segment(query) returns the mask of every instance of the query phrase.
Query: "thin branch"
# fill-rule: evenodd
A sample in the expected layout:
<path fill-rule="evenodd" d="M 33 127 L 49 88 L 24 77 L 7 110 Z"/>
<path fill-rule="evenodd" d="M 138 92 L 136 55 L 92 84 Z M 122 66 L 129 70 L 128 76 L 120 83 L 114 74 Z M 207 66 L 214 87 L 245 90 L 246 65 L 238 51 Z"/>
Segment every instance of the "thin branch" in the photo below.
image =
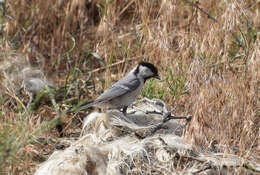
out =
<path fill-rule="evenodd" d="M 214 17 L 212 16 L 204 10 L 197 5 L 197 4 L 192 2 L 188 0 L 185 0 L 186 2 L 190 4 L 194 7 L 198 9 L 209 18 L 213 20 L 215 22 L 219 24 L 218 20 Z"/>
<path fill-rule="evenodd" d="M 191 115 L 183 116 L 176 116 L 172 115 L 169 113 L 164 117 L 163 121 L 154 128 L 151 129 L 149 133 L 149 135 L 148 133 L 145 137 L 151 136 L 151 135 L 155 134 L 158 130 L 163 129 L 165 122 L 166 124 L 169 120 L 176 119 L 185 119 L 186 121 L 185 127 L 186 125 L 186 124 L 190 122 L 192 117 Z"/>
<path fill-rule="evenodd" d="M 216 23 L 220 25 L 219 21 L 214 17 L 212 16 L 207 12 L 203 9 L 198 6 L 197 4 L 192 2 L 188 0 L 183 0 L 185 1 L 190 4 L 192 4 L 190 5 L 196 8 L 202 12 L 204 14 L 210 19 L 214 21 Z M 235 33 L 233 32 L 234 31 L 228 30 L 231 34 L 232 36 L 240 46 L 241 47 L 245 48 L 245 46 L 243 42 L 239 40 L 239 39 Z"/>
<path fill-rule="evenodd" d="M 176 110 L 176 105 L 172 110 L 168 111 L 166 107 L 166 104 L 162 101 L 158 99 L 151 99 L 153 100 L 146 98 L 141 99 L 143 100 L 139 100 L 139 101 L 134 103 L 132 107 L 133 107 L 133 109 L 141 111 L 146 114 L 156 114 L 161 115 L 163 116 L 163 120 L 155 127 L 151 129 L 149 133 L 145 136 L 144 137 L 139 135 L 140 134 L 135 133 L 135 134 L 138 138 L 142 138 L 142 139 L 152 135 L 158 131 L 159 130 L 163 128 L 165 123 L 166 123 L 170 120 L 175 119 L 185 119 L 186 121 L 185 127 L 190 121 L 191 121 L 192 117 L 191 115 L 183 116 L 176 116 L 171 114 L 172 112 L 172 111 Z M 154 105 L 160 106 L 162 107 L 162 111 L 150 110 L 143 109 L 135 106 L 139 103 L 143 103 L 146 102 L 150 103 Z"/>
<path fill-rule="evenodd" d="M 125 63 L 125 60 L 121 60 L 123 61 L 119 61 L 110 65 L 101 67 L 102 68 L 98 68 L 88 72 L 88 73 L 92 74 L 93 73 L 98 72 L 102 70 L 106 70 L 105 69 L 117 66 L 117 65 Z M 138 57 L 134 57 L 130 59 L 127 61 L 132 61 L 138 59 Z"/>
<path fill-rule="evenodd" d="M 133 0 L 129 2 L 120 12 L 118 16 L 118 17 L 122 15 L 135 1 L 136 0 Z"/>

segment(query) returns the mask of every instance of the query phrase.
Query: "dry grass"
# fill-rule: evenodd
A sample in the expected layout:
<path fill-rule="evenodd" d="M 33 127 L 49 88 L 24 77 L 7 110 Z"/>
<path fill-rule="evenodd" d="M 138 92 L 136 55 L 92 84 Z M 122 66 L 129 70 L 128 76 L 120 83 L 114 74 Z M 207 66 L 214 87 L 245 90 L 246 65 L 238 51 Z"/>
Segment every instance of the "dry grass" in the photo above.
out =
<path fill-rule="evenodd" d="M 259 1 L 218 0 L 201 0 L 196 4 L 212 16 L 216 18 L 218 23 L 209 18 L 200 10 L 186 1 L 152 1 L 148 0 L 140 1 L 106 1 L 100 0 L 86 1 L 74 0 L 68 1 L 64 0 L 54 1 L 50 0 L 40 1 L 6 1 L 7 12 L 5 17 L 0 16 L 0 40 L 1 84 L 0 145 L 0 171 L 9 172 L 6 174 L 31 174 L 37 164 L 47 157 L 43 154 L 51 154 L 54 143 L 36 143 L 34 139 L 41 136 L 54 138 L 58 136 L 56 132 L 42 124 L 54 118 L 61 118 L 61 122 L 65 127 L 64 135 L 69 136 L 74 133 L 80 124 L 78 116 L 62 113 L 67 106 L 75 106 L 79 101 L 93 99 L 105 88 L 109 87 L 113 81 L 117 80 L 139 60 L 147 60 L 158 66 L 160 74 L 163 79 L 160 83 L 149 81 L 143 93 L 144 96 L 161 98 L 170 105 L 178 105 L 177 113 L 186 114 L 193 114 L 193 119 L 189 126 L 185 137 L 192 140 L 198 150 L 203 150 L 213 146 L 217 152 L 230 153 L 246 158 L 253 155 L 259 163 L 260 159 L 260 54 L 260 39 L 259 35 L 260 27 L 260 5 Z M 22 69 L 28 66 L 42 70 L 48 81 L 53 82 L 58 89 L 51 98 L 51 102 L 41 102 L 38 108 L 23 117 L 25 96 L 19 97 L 16 92 L 21 86 L 22 79 L 19 73 Z M 89 74 L 91 70 L 101 67 L 105 61 L 106 66 L 125 60 L 122 64 L 117 64 L 103 71 L 99 71 Z M 38 132 L 37 126 L 45 127 L 44 132 Z M 46 93 L 52 96 L 52 90 Z"/>

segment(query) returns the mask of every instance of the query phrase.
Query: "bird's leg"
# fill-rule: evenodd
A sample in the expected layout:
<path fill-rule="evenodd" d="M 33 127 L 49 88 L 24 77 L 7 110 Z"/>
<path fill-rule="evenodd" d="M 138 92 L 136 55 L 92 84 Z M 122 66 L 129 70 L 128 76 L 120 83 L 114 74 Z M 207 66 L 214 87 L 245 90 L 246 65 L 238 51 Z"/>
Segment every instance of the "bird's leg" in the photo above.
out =
<path fill-rule="evenodd" d="M 61 123 L 60 122 L 55 126 L 58 132 L 60 137 L 63 137 L 64 135 L 63 131 L 63 127 Z"/>
<path fill-rule="evenodd" d="M 122 111 L 124 115 L 126 115 L 127 109 L 128 106 L 124 107 L 123 106 L 123 111 Z"/>

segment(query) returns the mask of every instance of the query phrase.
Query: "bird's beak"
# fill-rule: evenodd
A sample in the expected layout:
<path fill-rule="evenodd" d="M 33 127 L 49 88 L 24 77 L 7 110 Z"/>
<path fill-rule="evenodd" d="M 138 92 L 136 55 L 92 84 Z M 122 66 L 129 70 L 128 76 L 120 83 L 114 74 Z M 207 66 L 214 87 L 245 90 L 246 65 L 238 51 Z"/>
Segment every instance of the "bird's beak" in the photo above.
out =
<path fill-rule="evenodd" d="M 157 79 L 160 80 L 160 76 L 158 74 L 153 77 Z"/>

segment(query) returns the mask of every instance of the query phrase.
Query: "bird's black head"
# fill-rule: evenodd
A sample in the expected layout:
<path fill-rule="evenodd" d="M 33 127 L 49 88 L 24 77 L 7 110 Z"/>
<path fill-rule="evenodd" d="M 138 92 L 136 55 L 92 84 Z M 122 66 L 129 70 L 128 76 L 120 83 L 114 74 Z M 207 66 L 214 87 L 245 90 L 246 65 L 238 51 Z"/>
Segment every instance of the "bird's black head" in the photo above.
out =
<path fill-rule="evenodd" d="M 142 62 L 139 62 L 134 73 L 134 74 L 138 76 L 139 75 L 143 76 L 144 80 L 145 81 L 150 78 L 155 78 L 160 79 L 160 76 L 158 74 L 158 69 L 152 64 L 148 62 L 140 61 Z"/>

